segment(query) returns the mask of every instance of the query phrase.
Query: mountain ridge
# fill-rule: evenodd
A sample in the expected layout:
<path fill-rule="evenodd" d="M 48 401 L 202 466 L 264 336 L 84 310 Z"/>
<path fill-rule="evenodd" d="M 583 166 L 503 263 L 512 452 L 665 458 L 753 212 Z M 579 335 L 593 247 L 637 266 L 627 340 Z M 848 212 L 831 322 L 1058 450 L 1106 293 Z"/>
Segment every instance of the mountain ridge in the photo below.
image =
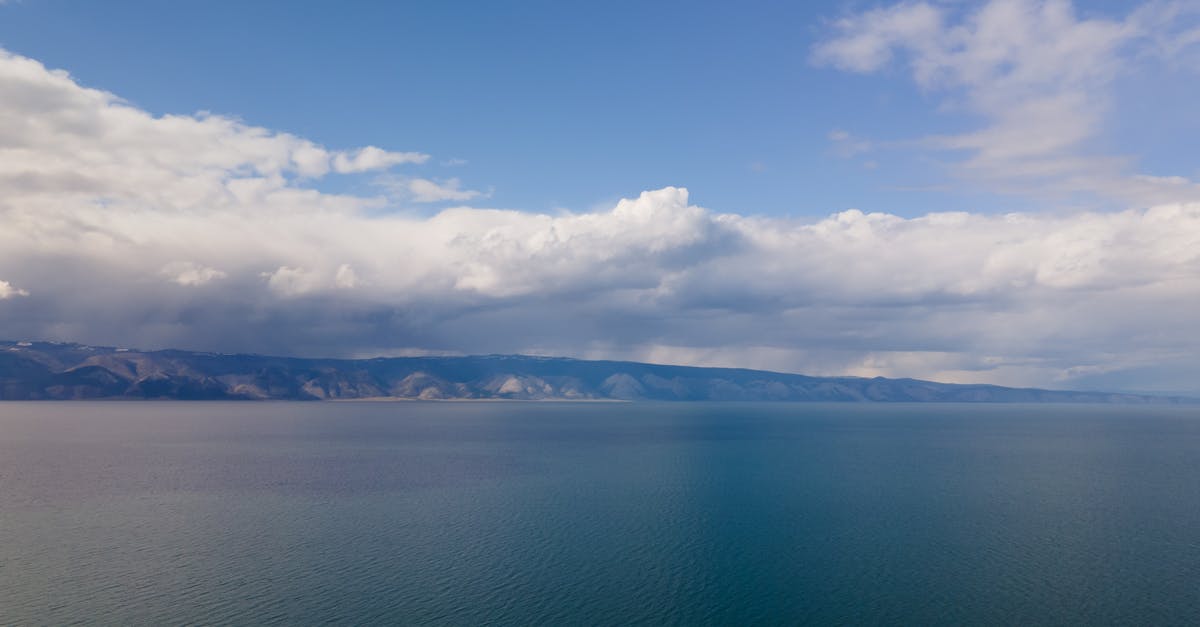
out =
<path fill-rule="evenodd" d="M 285 357 L 253 354 L 228 354 L 170 349 L 150 351 L 69 343 L 0 341 L 0 400 L 153 399 L 208 400 L 342 400 L 382 398 L 416 400 L 581 400 L 726 401 L 980 402 L 1196 403 L 1200 400 L 1177 396 L 1016 388 L 985 384 L 950 384 L 907 378 L 822 377 L 740 368 L 681 366 L 609 360 L 584 360 L 566 357 L 507 355 L 380 357 L 361 359 Z"/>

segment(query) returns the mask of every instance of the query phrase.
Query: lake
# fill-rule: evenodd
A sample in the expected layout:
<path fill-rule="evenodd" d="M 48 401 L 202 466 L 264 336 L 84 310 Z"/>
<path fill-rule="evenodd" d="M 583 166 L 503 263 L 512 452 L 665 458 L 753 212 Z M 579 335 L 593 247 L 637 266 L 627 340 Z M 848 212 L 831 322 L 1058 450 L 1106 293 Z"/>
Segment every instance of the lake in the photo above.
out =
<path fill-rule="evenodd" d="M 1200 408 L 1155 406 L 858 404 L 374 403 L 0 402 L 0 623 L 211 624 L 846 624 L 1200 624 Z"/>

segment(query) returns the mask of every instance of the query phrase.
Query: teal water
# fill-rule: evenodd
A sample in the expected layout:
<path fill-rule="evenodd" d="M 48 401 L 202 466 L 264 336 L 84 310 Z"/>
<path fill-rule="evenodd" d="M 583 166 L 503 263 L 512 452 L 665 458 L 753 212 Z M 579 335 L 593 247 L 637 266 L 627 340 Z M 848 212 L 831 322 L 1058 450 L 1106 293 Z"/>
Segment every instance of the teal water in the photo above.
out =
<path fill-rule="evenodd" d="M 0 623 L 7 624 L 626 624 L 1200 624 L 1200 409 L 1181 407 L 942 405 L 805 405 L 452 403 L 76 403 L 0 403 Z"/>

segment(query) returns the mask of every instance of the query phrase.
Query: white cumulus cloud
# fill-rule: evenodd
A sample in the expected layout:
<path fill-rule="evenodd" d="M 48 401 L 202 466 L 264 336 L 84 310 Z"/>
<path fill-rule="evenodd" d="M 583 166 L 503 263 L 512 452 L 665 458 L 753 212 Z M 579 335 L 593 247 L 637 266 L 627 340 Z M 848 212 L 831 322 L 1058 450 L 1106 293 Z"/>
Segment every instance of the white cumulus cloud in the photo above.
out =
<path fill-rule="evenodd" d="M 202 285 L 227 276 L 225 272 L 217 269 L 190 262 L 181 262 L 177 261 L 169 263 L 163 267 L 160 273 L 171 281 L 184 286 L 195 286 Z"/>
<path fill-rule="evenodd" d="M 19 296 L 27 296 L 30 294 L 25 290 L 16 288 L 6 281 L 0 280 L 0 300 L 6 299 Z"/>
<path fill-rule="evenodd" d="M 151 116 L 108 94 L 80 86 L 65 74 L 6 52 L 0 59 L 0 241 L 0 298 L 25 293 L 13 286 L 36 286 L 37 297 L 0 306 L 0 326 L 8 335 L 123 345 L 318 355 L 355 355 L 408 352 L 534 352 L 764 367 L 821 374 L 879 374 L 1071 387 L 1119 375 L 1123 386 L 1190 385 L 1200 368 L 1200 202 L 1173 202 L 1116 212 L 1015 213 L 1000 215 L 954 212 L 911 217 L 846 209 L 817 219 L 760 217 L 723 213 L 692 204 L 685 188 L 663 187 L 594 211 L 544 213 L 457 206 L 428 216 L 378 211 L 378 199 L 325 193 L 304 186 L 324 158 L 335 171 L 337 158 L 309 141 L 215 116 Z"/>
<path fill-rule="evenodd" d="M 65 71 L 49 70 L 37 61 L 0 50 L 0 89 L 4 95 L 0 110 L 0 181 L 11 205 L 31 213 L 65 202 L 104 203 L 155 210 L 207 211 L 243 207 L 248 203 L 276 206 L 317 202 L 331 209 L 358 205 L 358 200 L 315 194 L 294 184 L 294 178 L 321 177 L 332 168 L 339 172 L 359 172 L 426 160 L 427 156 L 417 153 L 394 153 L 371 147 L 333 154 L 311 141 L 211 114 L 153 116 L 128 104 L 113 94 L 77 85 Z"/>

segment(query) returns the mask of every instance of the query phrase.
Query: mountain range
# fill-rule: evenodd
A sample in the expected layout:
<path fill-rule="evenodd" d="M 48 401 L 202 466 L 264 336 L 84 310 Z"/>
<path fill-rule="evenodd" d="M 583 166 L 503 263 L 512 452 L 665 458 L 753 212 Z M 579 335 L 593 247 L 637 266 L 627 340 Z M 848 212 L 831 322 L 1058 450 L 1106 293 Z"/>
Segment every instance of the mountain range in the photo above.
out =
<path fill-rule="evenodd" d="M 481 399 L 548 400 L 760 401 L 1181 403 L 1194 401 L 1186 398 L 1116 393 L 1061 391 L 976 384 L 950 384 L 910 379 L 821 377 L 743 369 L 696 367 L 514 355 L 401 357 L 364 359 L 319 359 L 164 350 L 146 351 L 68 343 L 0 341 L 0 400 L 146 399 L 307 400 L 371 399 L 454 400 Z"/>

